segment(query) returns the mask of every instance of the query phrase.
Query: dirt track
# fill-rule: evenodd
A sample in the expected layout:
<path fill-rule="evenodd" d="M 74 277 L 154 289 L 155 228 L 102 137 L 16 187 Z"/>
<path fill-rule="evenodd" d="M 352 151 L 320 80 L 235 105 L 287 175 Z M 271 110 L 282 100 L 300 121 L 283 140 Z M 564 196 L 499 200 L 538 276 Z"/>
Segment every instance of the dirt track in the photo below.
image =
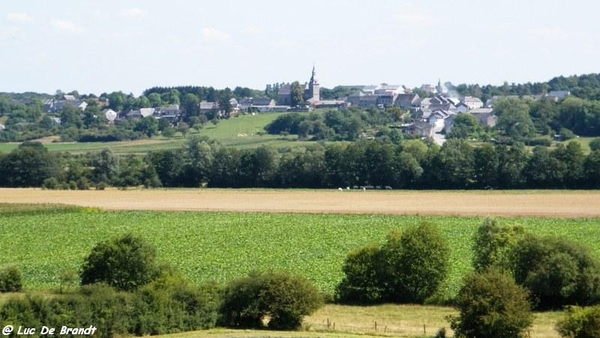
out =
<path fill-rule="evenodd" d="M 600 191 L 583 192 L 563 191 L 528 191 L 518 192 L 510 191 L 444 192 L 385 191 L 291 190 L 210 190 L 188 189 L 160 190 L 54 191 L 35 189 L 0 189 L 0 203 L 57 203 L 99 207 L 104 209 L 121 210 L 174 210 L 219 211 L 280 212 L 384 214 L 492 216 L 594 217 L 600 217 Z"/>

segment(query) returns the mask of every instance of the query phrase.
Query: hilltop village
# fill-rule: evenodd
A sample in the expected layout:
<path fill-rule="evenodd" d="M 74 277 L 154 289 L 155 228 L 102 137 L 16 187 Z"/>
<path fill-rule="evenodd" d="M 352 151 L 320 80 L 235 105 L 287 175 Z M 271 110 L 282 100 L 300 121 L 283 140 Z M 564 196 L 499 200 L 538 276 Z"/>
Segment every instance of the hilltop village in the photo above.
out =
<path fill-rule="evenodd" d="M 298 81 L 279 85 L 271 91 L 270 96 L 264 95 L 245 96 L 231 95 L 212 100 L 200 100 L 182 105 L 180 99 L 173 100 L 172 96 L 166 99 L 164 94 L 160 98 L 128 108 L 112 109 L 120 107 L 110 103 L 110 97 L 103 96 L 84 99 L 75 95 L 64 94 L 43 100 L 43 111 L 51 115 L 52 123 L 61 124 L 60 114 L 65 106 L 74 107 L 84 112 L 91 101 L 100 108 L 102 117 L 110 124 L 120 120 L 136 120 L 150 116 L 168 121 L 175 126 L 184 115 L 193 113 L 216 118 L 226 118 L 242 113 L 286 112 L 308 112 L 318 109 L 339 109 L 353 107 L 364 109 L 375 107 L 381 109 L 396 107 L 413 117 L 408 121 L 390 126 L 402 130 L 403 134 L 415 137 L 432 137 L 437 144 L 445 143 L 445 135 L 452 131 L 455 118 L 461 114 L 473 115 L 482 127 L 495 128 L 498 118 L 494 112 L 494 104 L 501 96 L 491 96 L 484 102 L 480 97 L 460 95 L 451 83 L 438 81 L 437 85 L 426 84 L 412 89 L 405 86 L 388 84 L 341 86 L 335 88 L 348 95 L 332 98 L 323 98 L 314 65 L 310 79 L 302 84 Z M 550 90 L 543 94 L 533 95 L 507 95 L 503 97 L 524 98 L 536 101 L 544 99 L 556 102 L 563 100 L 571 94 L 568 90 Z M 0 129 L 5 129 L 5 125 L 0 125 Z M 164 105 L 165 101 L 172 103 Z"/>

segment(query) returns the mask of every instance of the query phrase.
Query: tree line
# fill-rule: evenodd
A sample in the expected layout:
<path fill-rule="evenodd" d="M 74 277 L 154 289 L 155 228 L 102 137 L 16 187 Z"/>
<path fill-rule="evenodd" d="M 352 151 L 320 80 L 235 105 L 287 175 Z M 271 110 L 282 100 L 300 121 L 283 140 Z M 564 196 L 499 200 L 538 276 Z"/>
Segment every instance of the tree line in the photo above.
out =
<path fill-rule="evenodd" d="M 238 188 L 262 187 L 269 188 L 383 188 L 387 186 L 396 189 L 594 189 L 600 188 L 600 150 L 596 149 L 586 156 L 580 144 L 572 140 L 567 145 L 559 144 L 554 148 L 538 146 L 530 150 L 522 144 L 475 146 L 464 140 L 456 139 L 450 140 L 441 147 L 429 141 L 403 140 L 397 144 L 379 140 L 363 140 L 351 143 L 321 143 L 299 148 L 277 150 L 266 147 L 242 150 L 226 147 L 208 139 L 194 137 L 180 149 L 152 151 L 145 156 L 119 156 L 108 150 L 82 155 L 73 155 L 66 153 L 50 153 L 41 143 L 24 143 L 10 153 L 0 156 L 0 187 L 45 187 L 51 189 L 87 189 L 93 186 L 199 187 Z"/>

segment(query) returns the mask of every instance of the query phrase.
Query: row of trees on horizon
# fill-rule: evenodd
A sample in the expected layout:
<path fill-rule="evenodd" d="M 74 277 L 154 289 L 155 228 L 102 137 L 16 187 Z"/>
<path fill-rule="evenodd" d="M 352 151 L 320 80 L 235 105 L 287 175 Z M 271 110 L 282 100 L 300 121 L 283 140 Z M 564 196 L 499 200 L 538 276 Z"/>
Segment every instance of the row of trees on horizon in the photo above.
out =
<path fill-rule="evenodd" d="M 285 188 L 391 187 L 395 189 L 589 189 L 600 188 L 600 148 L 585 156 L 580 143 L 573 141 L 565 145 L 559 144 L 556 149 L 539 146 L 530 151 L 522 144 L 473 146 L 465 140 L 457 139 L 450 140 L 441 147 L 428 141 L 405 140 L 397 144 L 388 141 L 364 140 L 351 143 L 321 143 L 299 148 L 279 151 L 267 147 L 245 150 L 226 147 L 208 139 L 193 137 L 181 149 L 152 151 L 144 157 L 132 156 L 119 157 L 109 150 L 77 156 L 66 153 L 50 153 L 41 143 L 24 143 L 9 154 L 0 155 L 0 187 L 45 187 L 51 189 L 87 189 L 93 186 L 199 187 L 203 186 L 229 188 L 252 187 Z"/>

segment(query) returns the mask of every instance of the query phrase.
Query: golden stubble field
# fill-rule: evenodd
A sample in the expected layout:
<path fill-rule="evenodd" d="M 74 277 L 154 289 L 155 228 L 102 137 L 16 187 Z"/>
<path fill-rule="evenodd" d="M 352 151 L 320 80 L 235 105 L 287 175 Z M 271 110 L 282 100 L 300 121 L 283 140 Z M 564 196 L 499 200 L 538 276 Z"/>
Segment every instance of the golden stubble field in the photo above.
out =
<path fill-rule="evenodd" d="M 600 191 L 455 191 L 388 191 L 336 190 L 270 190 L 196 189 L 160 189 L 152 190 L 58 191 L 35 189 L 0 189 L 0 203 L 56 203 L 96 207 L 111 210 L 169 210 L 214 211 L 271 212 L 370 214 L 478 216 L 528 216 L 551 217 L 600 217 Z"/>

